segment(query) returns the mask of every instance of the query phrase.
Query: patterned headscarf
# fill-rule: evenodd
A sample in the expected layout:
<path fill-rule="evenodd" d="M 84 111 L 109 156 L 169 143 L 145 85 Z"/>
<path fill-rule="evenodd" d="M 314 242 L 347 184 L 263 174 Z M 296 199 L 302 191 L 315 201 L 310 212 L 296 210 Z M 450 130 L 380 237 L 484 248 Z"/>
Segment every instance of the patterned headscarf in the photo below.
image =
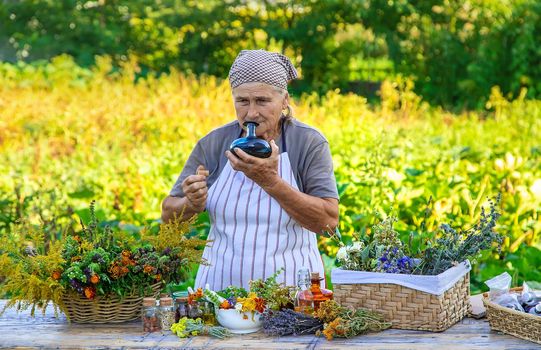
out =
<path fill-rule="evenodd" d="M 288 57 L 278 53 L 270 52 L 263 50 L 242 50 L 237 57 L 232 65 L 229 73 L 229 77 L 231 88 L 234 88 L 242 84 L 250 82 L 260 82 L 279 87 L 283 89 L 287 89 L 287 83 L 292 80 L 297 78 L 298 74 Z"/>

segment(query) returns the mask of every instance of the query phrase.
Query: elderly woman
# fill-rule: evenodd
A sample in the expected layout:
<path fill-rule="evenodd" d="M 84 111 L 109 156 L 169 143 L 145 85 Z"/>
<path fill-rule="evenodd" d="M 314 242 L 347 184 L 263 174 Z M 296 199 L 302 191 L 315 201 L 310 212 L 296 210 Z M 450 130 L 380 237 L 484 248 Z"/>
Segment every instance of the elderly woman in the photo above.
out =
<path fill-rule="evenodd" d="M 219 290 L 231 285 L 247 287 L 250 280 L 269 277 L 279 269 L 284 268 L 277 280 L 295 286 L 297 270 L 304 266 L 324 277 L 324 267 L 318 250 L 316 235 L 335 228 L 338 221 L 338 196 L 328 142 L 319 131 L 292 118 L 287 83 L 297 77 L 297 73 L 287 56 L 262 50 L 243 50 L 232 65 L 229 74 L 237 120 L 212 131 L 197 143 L 172 190 L 162 205 L 162 220 L 167 221 L 182 213 L 186 219 L 207 209 L 211 224 L 209 239 L 214 242 L 205 248 L 203 255 L 210 265 L 200 265 L 195 283 L 196 288 L 209 283 L 212 289 Z M 230 142 L 246 134 L 242 126 L 247 120 L 258 123 L 256 134 L 270 143 L 272 150 L 270 158 L 256 158 L 237 148 L 234 154 L 229 151 Z"/>

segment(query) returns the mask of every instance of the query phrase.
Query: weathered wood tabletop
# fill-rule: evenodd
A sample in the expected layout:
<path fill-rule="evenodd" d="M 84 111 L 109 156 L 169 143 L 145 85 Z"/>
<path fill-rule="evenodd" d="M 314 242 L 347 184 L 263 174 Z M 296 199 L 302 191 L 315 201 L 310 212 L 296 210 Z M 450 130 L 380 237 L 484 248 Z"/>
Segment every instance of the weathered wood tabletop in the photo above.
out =
<path fill-rule="evenodd" d="M 187 339 L 179 339 L 170 332 L 162 333 L 142 333 L 142 326 L 138 322 L 110 325 L 91 325 L 69 324 L 63 315 L 55 319 L 52 308 L 48 308 L 47 313 L 43 316 L 39 310 L 35 318 L 30 317 L 29 312 L 17 313 L 13 309 L 9 309 L 0 318 L 0 348 L 81 349 L 166 349 L 170 348 L 187 349 L 344 349 L 429 349 L 433 350 L 454 349 L 541 349 L 540 345 L 496 332 L 491 331 L 487 321 L 467 318 L 442 333 L 399 330 L 393 329 L 348 339 L 336 339 L 328 342 L 324 337 L 307 336 L 269 337 L 260 332 L 248 335 L 237 336 L 224 340 L 201 336 Z M 0 309 L 5 303 L 4 299 L 0 303 Z"/>

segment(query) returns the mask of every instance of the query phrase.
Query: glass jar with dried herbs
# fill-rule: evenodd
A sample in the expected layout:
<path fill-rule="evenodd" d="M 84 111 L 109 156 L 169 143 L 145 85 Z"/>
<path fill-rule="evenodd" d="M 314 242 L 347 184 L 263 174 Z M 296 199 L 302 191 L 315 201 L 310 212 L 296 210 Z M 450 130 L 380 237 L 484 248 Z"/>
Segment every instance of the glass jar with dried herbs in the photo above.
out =
<path fill-rule="evenodd" d="M 172 324 L 175 323 L 175 311 L 173 303 L 173 299 L 170 297 L 160 298 L 160 314 L 159 312 L 160 319 L 160 323 L 162 330 L 170 330 Z"/>
<path fill-rule="evenodd" d="M 142 316 L 142 320 L 143 328 L 144 332 L 153 332 L 161 330 L 159 319 L 159 311 L 154 298 L 143 298 Z"/>

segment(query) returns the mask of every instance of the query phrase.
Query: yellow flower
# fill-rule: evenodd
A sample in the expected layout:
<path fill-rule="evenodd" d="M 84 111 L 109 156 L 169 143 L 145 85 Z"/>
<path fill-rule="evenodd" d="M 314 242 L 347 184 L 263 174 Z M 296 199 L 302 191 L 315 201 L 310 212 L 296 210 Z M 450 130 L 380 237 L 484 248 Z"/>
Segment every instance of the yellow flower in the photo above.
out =
<path fill-rule="evenodd" d="M 257 300 L 257 294 L 253 292 L 252 292 L 247 295 L 249 296 L 245 298 L 239 297 L 241 298 L 237 298 L 237 303 L 243 304 L 242 305 L 242 311 L 244 312 L 251 311 L 255 311 L 256 309 L 257 303 L 256 298 Z"/>

